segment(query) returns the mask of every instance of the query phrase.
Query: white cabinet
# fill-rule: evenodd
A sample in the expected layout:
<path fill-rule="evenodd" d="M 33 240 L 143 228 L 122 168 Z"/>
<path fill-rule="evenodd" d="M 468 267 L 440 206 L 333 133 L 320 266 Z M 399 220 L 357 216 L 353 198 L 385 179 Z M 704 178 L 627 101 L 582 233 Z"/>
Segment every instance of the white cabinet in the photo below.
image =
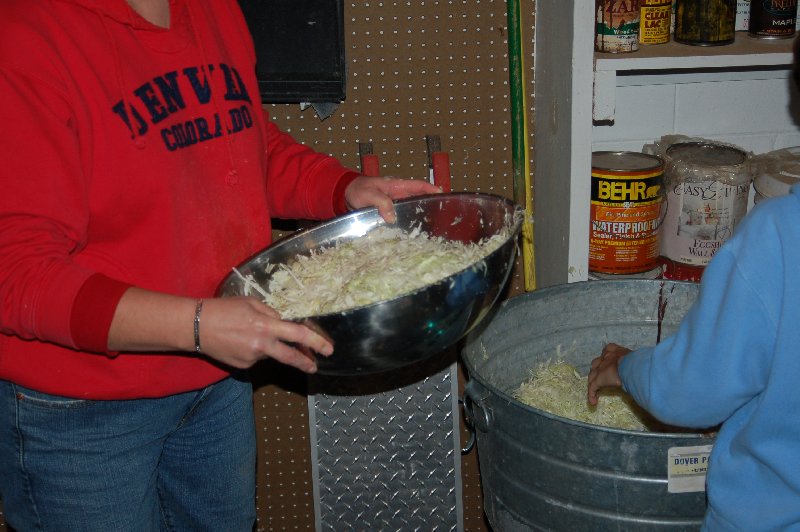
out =
<path fill-rule="evenodd" d="M 586 280 L 588 271 L 589 212 L 592 151 L 596 149 L 641 150 L 642 144 L 673 133 L 730 141 L 756 153 L 800 143 L 800 131 L 791 111 L 796 91 L 790 78 L 792 40 L 760 41 L 738 31 L 735 44 L 715 47 L 700 47 L 674 43 L 641 47 L 637 52 L 621 54 L 594 53 L 593 1 L 536 0 L 533 172 L 537 281 L 539 286 Z"/>
<path fill-rule="evenodd" d="M 672 42 L 661 45 L 643 46 L 636 53 L 617 54 L 595 53 L 593 120 L 613 120 L 616 101 L 617 82 L 627 83 L 620 77 L 629 75 L 650 76 L 651 83 L 658 84 L 657 77 L 694 76 L 705 74 L 704 78 L 724 77 L 723 73 L 755 71 L 770 72 L 766 67 L 779 67 L 783 72 L 791 62 L 791 40 L 763 40 L 751 38 L 737 31 L 737 39 L 733 44 L 716 47 L 693 46 Z"/>

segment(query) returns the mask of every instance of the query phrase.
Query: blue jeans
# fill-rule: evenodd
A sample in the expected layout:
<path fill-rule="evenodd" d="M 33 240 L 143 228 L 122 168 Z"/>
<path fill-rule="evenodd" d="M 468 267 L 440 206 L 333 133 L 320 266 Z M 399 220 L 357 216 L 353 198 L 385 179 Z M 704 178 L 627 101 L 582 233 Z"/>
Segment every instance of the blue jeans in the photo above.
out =
<path fill-rule="evenodd" d="M 163 398 L 115 401 L 76 400 L 40 393 L 0 380 L 0 494 L 7 523 L 20 532 L 35 530 L 97 532 L 128 531 L 252 531 L 255 520 L 255 435 L 251 383 L 231 377 L 204 389 Z"/>

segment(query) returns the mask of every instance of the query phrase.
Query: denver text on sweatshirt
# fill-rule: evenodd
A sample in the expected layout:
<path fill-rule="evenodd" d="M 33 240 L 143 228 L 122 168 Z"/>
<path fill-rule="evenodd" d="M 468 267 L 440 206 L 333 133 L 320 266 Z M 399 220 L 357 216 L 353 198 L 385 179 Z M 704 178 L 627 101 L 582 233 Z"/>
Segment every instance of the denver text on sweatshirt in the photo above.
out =
<path fill-rule="evenodd" d="M 236 0 L 171 0 L 171 28 L 162 30 L 143 19 L 122 0 L 3 0 L 0 9 L 0 267 L 0 378 L 48 393 L 95 399 L 157 397 L 199 388 L 225 377 L 227 372 L 199 356 L 164 353 L 109 353 L 106 346 L 109 326 L 120 297 L 129 286 L 192 297 L 210 297 L 231 268 L 270 243 L 270 218 L 324 219 L 343 212 L 343 189 L 357 174 L 326 155 L 316 153 L 277 130 L 262 110 L 255 73 L 255 51 Z"/>

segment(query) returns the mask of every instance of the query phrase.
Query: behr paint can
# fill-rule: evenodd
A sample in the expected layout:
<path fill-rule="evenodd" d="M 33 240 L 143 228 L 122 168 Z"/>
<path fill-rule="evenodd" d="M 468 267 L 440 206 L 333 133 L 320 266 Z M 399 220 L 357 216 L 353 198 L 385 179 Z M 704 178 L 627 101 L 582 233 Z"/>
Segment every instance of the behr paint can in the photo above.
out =
<path fill-rule="evenodd" d="M 598 151 L 592 153 L 589 264 L 589 272 L 605 274 L 635 274 L 656 269 L 660 245 L 659 236 L 662 219 L 664 162 L 659 156 L 635 152 L 616 151 Z"/>
<path fill-rule="evenodd" d="M 672 0 L 640 0 L 640 23 L 639 40 L 640 44 L 647 45 L 662 44 L 670 41 L 670 36 L 672 13 Z"/>
<path fill-rule="evenodd" d="M 795 31 L 797 12 L 797 0 L 751 0 L 748 33 L 752 37 L 763 39 L 781 39 L 790 38 L 795 35 Z"/>
<path fill-rule="evenodd" d="M 639 0 L 596 0 L 595 5 L 596 18 L 595 23 L 595 50 L 599 52 L 608 52 L 612 53 L 631 52 L 638 50 L 640 23 L 640 17 Z"/>

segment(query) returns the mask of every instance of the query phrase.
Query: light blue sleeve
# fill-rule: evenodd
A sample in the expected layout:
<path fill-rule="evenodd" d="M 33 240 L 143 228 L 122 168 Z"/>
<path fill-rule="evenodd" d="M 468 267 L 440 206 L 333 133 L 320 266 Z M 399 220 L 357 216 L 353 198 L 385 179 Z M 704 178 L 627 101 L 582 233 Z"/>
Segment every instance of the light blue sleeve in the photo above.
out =
<path fill-rule="evenodd" d="M 704 428 L 718 425 L 763 389 L 767 380 L 778 317 L 768 313 L 775 305 L 765 305 L 765 299 L 780 297 L 780 285 L 770 279 L 764 265 L 769 263 L 771 253 L 780 252 L 778 241 L 762 234 L 770 224 L 752 223 L 728 244 L 720 249 L 704 272 L 699 297 L 675 333 L 656 346 L 636 350 L 622 360 L 619 369 L 623 386 L 641 406 L 665 423 L 692 428 Z"/>

